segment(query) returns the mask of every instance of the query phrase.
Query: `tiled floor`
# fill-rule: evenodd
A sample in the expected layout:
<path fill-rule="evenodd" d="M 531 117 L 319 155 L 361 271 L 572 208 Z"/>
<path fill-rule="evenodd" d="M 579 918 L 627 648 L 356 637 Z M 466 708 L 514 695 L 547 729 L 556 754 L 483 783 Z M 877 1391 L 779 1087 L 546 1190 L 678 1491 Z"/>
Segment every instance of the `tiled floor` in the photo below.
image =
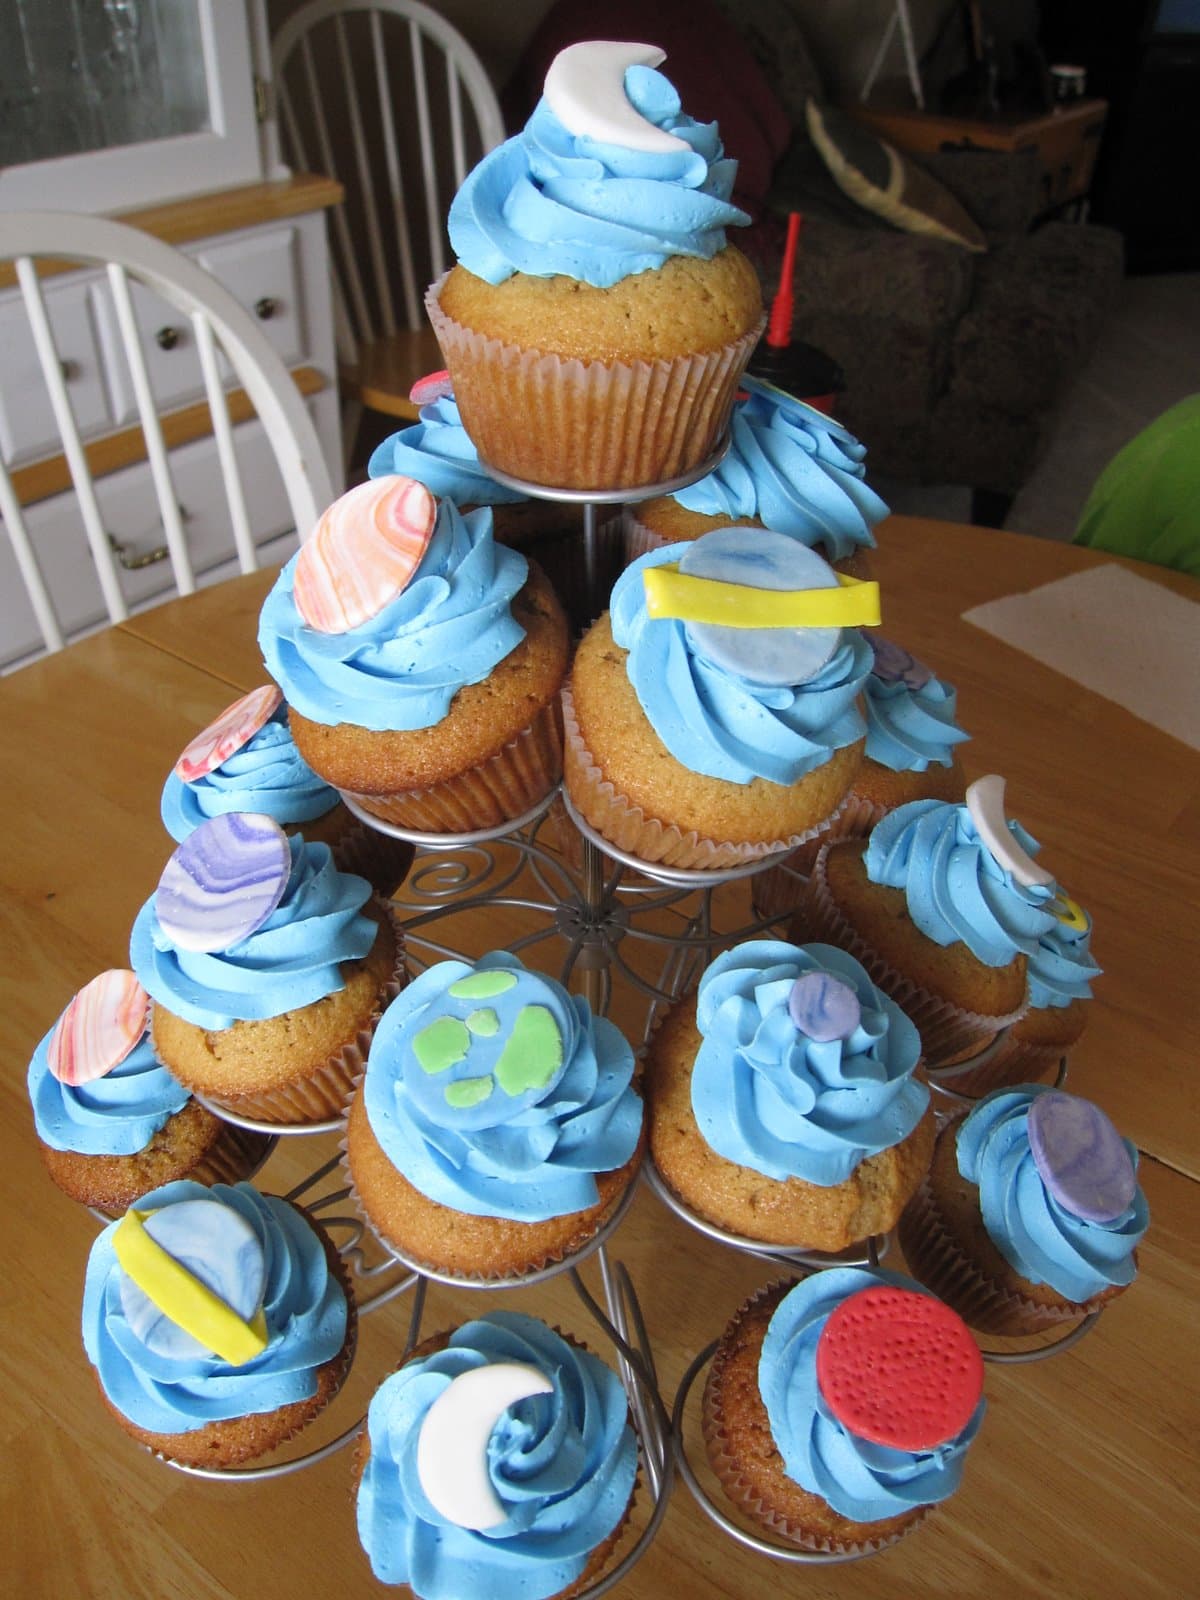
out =
<path fill-rule="evenodd" d="M 1200 273 L 1126 278 L 1116 311 L 1089 361 L 1065 399 L 1045 456 L 1015 501 L 1006 523 L 1008 528 L 1048 538 L 1069 539 L 1095 479 L 1117 450 L 1168 407 L 1200 389 Z M 970 492 L 958 486 L 915 487 L 889 483 L 878 487 L 894 511 L 966 521 L 970 514 Z"/>

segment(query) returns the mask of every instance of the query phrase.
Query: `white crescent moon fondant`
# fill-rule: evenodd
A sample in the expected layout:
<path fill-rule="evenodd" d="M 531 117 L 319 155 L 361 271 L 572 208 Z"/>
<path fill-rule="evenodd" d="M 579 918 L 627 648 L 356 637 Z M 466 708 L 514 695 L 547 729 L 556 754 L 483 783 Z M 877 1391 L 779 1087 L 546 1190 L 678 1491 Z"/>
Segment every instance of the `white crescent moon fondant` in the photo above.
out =
<path fill-rule="evenodd" d="M 1005 779 L 994 774 L 976 780 L 966 789 L 965 802 L 979 836 L 997 861 L 1023 887 L 1053 885 L 1054 876 L 1038 865 L 1021 846 L 1008 827 L 1004 807 Z"/>
<path fill-rule="evenodd" d="M 626 69 L 634 64 L 655 68 L 665 60 L 665 51 L 655 46 L 630 42 L 584 41 L 564 48 L 553 60 L 544 81 L 544 96 L 552 112 L 570 133 L 636 151 L 664 152 L 690 149 L 686 141 L 650 122 L 638 112 L 626 95 L 624 80 Z"/>
<path fill-rule="evenodd" d="M 487 1444 L 498 1419 L 511 1405 L 529 1396 L 554 1392 L 551 1380 L 534 1365 L 501 1361 L 458 1374 L 435 1400 L 423 1419 L 417 1441 L 417 1469 L 421 1487 L 436 1511 L 453 1525 L 481 1532 L 505 1522 L 507 1514 L 493 1487 L 488 1471 Z"/>

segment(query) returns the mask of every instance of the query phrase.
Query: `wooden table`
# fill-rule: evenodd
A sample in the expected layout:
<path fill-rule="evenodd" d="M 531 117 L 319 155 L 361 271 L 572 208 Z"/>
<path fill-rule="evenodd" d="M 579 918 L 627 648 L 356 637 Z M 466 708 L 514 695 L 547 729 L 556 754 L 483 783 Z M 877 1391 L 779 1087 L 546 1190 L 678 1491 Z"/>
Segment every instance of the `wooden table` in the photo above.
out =
<path fill-rule="evenodd" d="M 966 608 L 1097 564 L 1100 556 L 1019 536 L 899 517 L 883 527 L 878 561 L 888 629 L 958 685 L 969 773 L 1006 773 L 1011 809 L 1044 844 L 1046 861 L 1096 917 L 1096 949 L 1105 969 L 1070 1078 L 1138 1142 L 1152 1219 L 1137 1283 L 1075 1350 L 1031 1367 L 987 1369 L 990 1409 L 959 1494 L 909 1540 L 878 1559 L 843 1568 L 778 1568 L 726 1541 L 678 1487 L 659 1539 L 618 1591 L 633 1597 L 756 1598 L 766 1588 L 819 1596 L 1181 1596 L 1200 1593 L 1196 1448 L 1200 1425 L 1193 1355 L 1200 1241 L 1196 884 L 1200 878 L 1200 761 L 1195 752 L 960 620 Z M 162 779 L 186 738 L 239 692 L 263 680 L 253 625 L 271 574 L 256 574 L 149 612 L 0 681 L 5 746 L 3 903 L 4 949 L 0 1155 L 8 1245 L 0 1294 L 5 1588 L 18 1594 L 265 1600 L 379 1594 L 357 1545 L 345 1453 L 283 1481 L 247 1485 L 198 1483 L 162 1467 L 126 1439 L 104 1413 L 79 1343 L 79 1296 L 94 1220 L 55 1191 L 40 1169 L 23 1082 L 31 1049 L 75 989 L 105 966 L 125 964 L 128 928 L 170 850 L 156 816 Z M 612 1247 L 638 1285 L 668 1397 L 689 1361 L 771 1270 L 695 1235 L 643 1191 Z M 588 1337 L 588 1321 L 567 1286 L 555 1284 L 492 1298 L 434 1289 L 426 1326 L 437 1327 L 496 1304 L 531 1309 Z M 329 1419 L 348 1425 L 395 1359 L 406 1317 L 401 1301 L 366 1319 L 355 1374 Z M 314 1163 L 311 1140 L 291 1140 L 266 1169 L 266 1187 L 283 1188 Z M 1196 599 L 1200 584 L 1149 567 L 1143 575 Z"/>

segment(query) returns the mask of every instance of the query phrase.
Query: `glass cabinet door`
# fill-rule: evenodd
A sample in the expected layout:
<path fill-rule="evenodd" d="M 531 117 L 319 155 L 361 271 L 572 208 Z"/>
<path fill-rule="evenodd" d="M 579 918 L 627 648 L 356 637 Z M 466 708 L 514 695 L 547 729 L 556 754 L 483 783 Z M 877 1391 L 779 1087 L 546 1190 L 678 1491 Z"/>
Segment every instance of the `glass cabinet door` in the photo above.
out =
<path fill-rule="evenodd" d="M 9 209 L 25 206 L 109 212 L 253 181 L 262 177 L 248 17 L 244 0 L 0 0 L 0 206 Z"/>

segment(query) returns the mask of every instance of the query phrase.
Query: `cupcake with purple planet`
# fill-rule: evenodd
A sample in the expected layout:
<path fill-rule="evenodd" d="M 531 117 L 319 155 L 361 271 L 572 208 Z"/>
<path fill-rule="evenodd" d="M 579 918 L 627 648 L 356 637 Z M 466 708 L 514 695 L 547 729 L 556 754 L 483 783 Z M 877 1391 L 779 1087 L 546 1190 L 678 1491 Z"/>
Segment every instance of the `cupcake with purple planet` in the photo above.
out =
<path fill-rule="evenodd" d="M 939 1133 L 929 1175 L 901 1220 L 898 1237 L 913 1274 L 980 1331 L 1003 1335 L 1027 1334 L 1075 1321 L 1100 1308 L 1129 1287 L 1137 1272 L 1137 1248 L 1149 1224 L 1147 1203 L 1137 1178 L 1138 1152 L 1095 1103 L 1046 1085 L 1025 1084 L 992 1092 L 968 1113 L 947 1123 Z"/>
<path fill-rule="evenodd" d="M 152 1000 L 151 1035 L 155 1052 L 175 1078 L 207 1102 L 252 1119 L 293 1125 L 339 1117 L 363 1065 L 374 1026 L 402 983 L 402 945 L 390 911 L 363 878 L 337 870 L 327 845 L 286 837 L 277 823 L 262 814 L 231 813 L 207 820 L 175 849 L 152 896 L 138 913 L 131 935 L 131 966 Z"/>

